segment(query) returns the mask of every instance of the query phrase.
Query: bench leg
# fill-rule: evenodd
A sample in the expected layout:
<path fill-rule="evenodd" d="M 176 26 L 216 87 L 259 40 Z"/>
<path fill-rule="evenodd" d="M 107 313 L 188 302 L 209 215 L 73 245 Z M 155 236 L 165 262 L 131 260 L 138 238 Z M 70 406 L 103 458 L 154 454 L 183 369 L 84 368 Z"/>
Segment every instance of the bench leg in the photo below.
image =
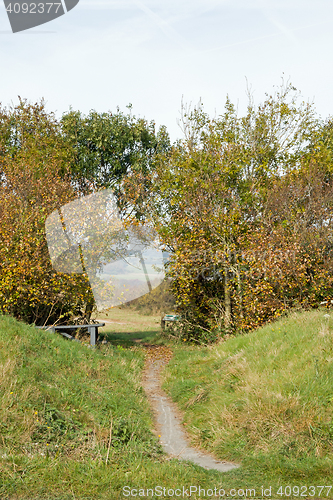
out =
<path fill-rule="evenodd" d="M 88 329 L 90 333 L 90 344 L 91 346 L 95 346 L 97 342 L 98 336 L 98 327 L 92 326 L 88 328 Z"/>

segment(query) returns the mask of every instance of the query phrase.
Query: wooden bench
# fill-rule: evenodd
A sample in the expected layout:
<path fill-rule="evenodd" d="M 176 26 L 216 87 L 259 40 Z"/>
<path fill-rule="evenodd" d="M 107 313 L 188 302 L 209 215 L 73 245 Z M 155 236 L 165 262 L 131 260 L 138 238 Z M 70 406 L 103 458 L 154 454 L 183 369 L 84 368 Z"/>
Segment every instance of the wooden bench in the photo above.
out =
<path fill-rule="evenodd" d="M 68 333 L 66 333 L 66 330 L 75 330 L 83 328 L 87 328 L 90 335 L 90 345 L 95 346 L 97 342 L 98 338 L 98 328 L 105 326 L 105 323 L 99 323 L 95 324 L 75 325 L 69 325 L 49 326 L 35 327 L 40 328 L 50 331 L 54 333 L 57 331 L 62 335 L 70 340 L 74 340 L 77 341 L 77 339 Z"/>
<path fill-rule="evenodd" d="M 161 328 L 164 329 L 165 329 L 166 322 L 172 322 L 177 321 L 181 318 L 180 317 L 179 315 L 171 314 L 167 314 L 162 317 L 161 320 Z"/>

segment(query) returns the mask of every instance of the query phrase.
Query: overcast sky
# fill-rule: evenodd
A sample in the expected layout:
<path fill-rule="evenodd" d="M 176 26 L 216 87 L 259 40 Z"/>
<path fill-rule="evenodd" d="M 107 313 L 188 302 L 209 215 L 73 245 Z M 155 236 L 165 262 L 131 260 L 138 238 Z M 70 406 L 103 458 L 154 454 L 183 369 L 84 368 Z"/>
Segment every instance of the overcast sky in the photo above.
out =
<path fill-rule="evenodd" d="M 115 111 L 117 107 L 126 112 L 126 105 L 132 102 L 134 114 L 167 126 L 173 140 L 183 135 L 177 124 L 183 95 L 184 102 L 196 104 L 201 97 L 206 110 L 212 115 L 222 113 L 227 93 L 242 113 L 247 105 L 246 78 L 250 85 L 257 103 L 264 98 L 264 92 L 271 93 L 281 82 L 283 74 L 301 91 L 305 100 L 314 101 L 318 112 L 323 118 L 333 114 L 333 73 L 332 69 L 333 45 L 333 2 L 329 0 L 90 0 L 81 0 L 77 6 L 65 15 L 49 23 L 25 32 L 12 34 L 4 5 L 0 0 L 0 34 L 1 54 L 0 77 L 0 102 L 4 105 L 18 102 L 18 95 L 33 101 L 45 98 L 49 111 L 56 111 L 59 116 L 71 106 L 87 114 L 91 108 L 100 111 Z"/>

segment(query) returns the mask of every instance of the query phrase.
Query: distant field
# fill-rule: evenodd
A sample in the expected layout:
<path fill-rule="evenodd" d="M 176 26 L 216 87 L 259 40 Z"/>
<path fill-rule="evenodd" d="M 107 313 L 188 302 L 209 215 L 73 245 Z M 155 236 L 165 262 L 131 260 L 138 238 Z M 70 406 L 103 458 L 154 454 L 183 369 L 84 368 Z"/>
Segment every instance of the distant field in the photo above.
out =
<path fill-rule="evenodd" d="M 135 310 L 132 310 L 128 308 L 113 308 L 106 314 L 98 313 L 96 318 L 106 322 L 105 326 L 99 329 L 101 339 L 105 339 L 115 345 L 118 344 L 128 347 L 137 343 L 136 341 L 150 342 L 159 341 L 158 337 L 161 330 L 160 326 L 161 320 L 161 315 L 157 315 L 149 316 L 141 314 Z"/>
<path fill-rule="evenodd" d="M 105 333 L 126 332 L 131 333 L 129 332 L 156 331 L 160 331 L 161 314 L 149 315 L 144 315 L 134 310 L 116 307 L 112 309 L 107 313 L 98 313 L 96 317 L 106 322 L 106 325 L 100 331 Z"/>
<path fill-rule="evenodd" d="M 111 308 L 106 312 L 102 313 L 96 313 L 94 318 L 106 322 L 105 327 L 99 329 L 101 339 L 104 338 L 114 344 L 119 344 L 128 346 L 135 345 L 138 341 L 160 343 L 161 323 L 161 318 L 164 314 L 174 312 L 174 299 L 168 290 L 168 286 L 167 282 L 163 282 L 160 286 L 156 287 L 152 292 L 124 305 Z"/>

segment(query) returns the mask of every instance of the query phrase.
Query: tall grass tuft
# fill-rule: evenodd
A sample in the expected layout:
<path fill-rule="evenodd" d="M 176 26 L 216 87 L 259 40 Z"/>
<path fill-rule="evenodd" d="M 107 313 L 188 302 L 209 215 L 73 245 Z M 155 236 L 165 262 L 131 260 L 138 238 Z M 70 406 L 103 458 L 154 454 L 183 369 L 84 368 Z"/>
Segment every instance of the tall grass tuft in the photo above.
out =
<path fill-rule="evenodd" d="M 175 356 L 166 369 L 165 376 L 165 386 L 185 413 L 184 418 L 194 443 L 214 452 L 219 458 L 239 461 L 244 465 L 257 463 L 274 478 L 279 470 L 284 477 L 299 480 L 332 477 L 333 471 L 333 316 L 321 310 L 294 313 L 281 320 L 249 333 L 206 348 L 188 347 L 178 347 Z"/>

